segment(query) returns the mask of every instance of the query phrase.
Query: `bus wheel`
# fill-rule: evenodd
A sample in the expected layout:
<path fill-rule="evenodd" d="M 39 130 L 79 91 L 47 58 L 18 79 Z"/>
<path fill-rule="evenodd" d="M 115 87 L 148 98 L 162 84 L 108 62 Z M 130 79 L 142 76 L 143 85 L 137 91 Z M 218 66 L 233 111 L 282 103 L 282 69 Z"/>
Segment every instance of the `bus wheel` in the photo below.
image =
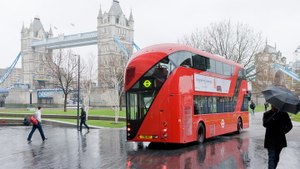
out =
<path fill-rule="evenodd" d="M 241 118 L 238 118 L 237 126 L 237 130 L 236 133 L 239 134 L 241 133 L 242 129 L 242 122 Z"/>
<path fill-rule="evenodd" d="M 201 122 L 199 125 L 198 131 L 198 135 L 197 142 L 200 144 L 204 143 L 205 139 L 205 128 L 203 124 Z"/>

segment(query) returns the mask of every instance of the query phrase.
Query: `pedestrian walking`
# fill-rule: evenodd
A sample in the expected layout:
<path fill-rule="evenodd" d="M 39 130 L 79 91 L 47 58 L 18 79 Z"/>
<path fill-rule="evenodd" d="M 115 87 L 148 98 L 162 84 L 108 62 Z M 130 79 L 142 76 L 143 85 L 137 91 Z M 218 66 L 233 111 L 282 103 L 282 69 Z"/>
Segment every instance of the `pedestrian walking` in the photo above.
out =
<path fill-rule="evenodd" d="M 31 143 L 32 141 L 31 139 L 33 134 L 37 128 L 39 130 L 42 140 L 45 141 L 47 139 L 44 134 L 42 127 L 41 111 L 41 107 L 39 106 L 32 117 L 31 118 L 33 122 L 34 120 L 33 124 L 32 129 L 27 138 L 28 143 Z"/>
<path fill-rule="evenodd" d="M 266 112 L 269 106 L 269 103 L 267 102 L 264 103 L 265 110 Z"/>
<path fill-rule="evenodd" d="M 263 125 L 266 129 L 265 135 L 264 146 L 267 149 L 268 153 L 268 169 L 276 169 L 280 156 L 281 149 L 287 146 L 287 143 L 285 135 L 286 134 L 291 130 L 293 126 L 290 118 L 287 112 L 279 111 L 276 107 L 271 104 L 271 110 L 265 112 L 263 116 Z"/>
<path fill-rule="evenodd" d="M 252 99 L 250 105 L 251 113 L 253 116 L 255 112 L 255 108 L 256 106 L 255 104 Z"/>
<path fill-rule="evenodd" d="M 80 130 L 78 131 L 82 131 L 82 126 L 84 123 L 85 126 L 88 130 L 89 132 L 89 127 L 86 123 L 86 113 L 84 109 L 85 108 L 81 108 L 81 112 L 80 121 L 81 119 L 80 124 Z"/>

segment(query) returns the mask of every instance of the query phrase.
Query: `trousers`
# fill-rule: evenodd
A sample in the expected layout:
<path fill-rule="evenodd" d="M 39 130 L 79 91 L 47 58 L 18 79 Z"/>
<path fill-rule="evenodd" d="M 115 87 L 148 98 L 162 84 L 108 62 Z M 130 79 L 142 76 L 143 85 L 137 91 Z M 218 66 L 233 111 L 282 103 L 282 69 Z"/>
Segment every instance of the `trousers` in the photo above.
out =
<path fill-rule="evenodd" d="M 41 137 L 44 142 L 45 138 L 41 123 L 39 121 L 37 125 L 33 125 L 32 128 L 32 129 L 28 136 L 27 141 L 30 141 L 32 137 L 32 136 L 36 129 L 38 129 L 40 133 Z"/>

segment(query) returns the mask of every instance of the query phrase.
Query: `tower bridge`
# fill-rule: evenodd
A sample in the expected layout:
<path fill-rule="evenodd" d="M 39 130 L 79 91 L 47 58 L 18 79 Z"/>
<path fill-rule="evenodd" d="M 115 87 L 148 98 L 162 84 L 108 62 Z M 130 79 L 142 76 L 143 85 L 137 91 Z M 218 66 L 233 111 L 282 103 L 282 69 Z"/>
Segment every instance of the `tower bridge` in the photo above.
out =
<path fill-rule="evenodd" d="M 130 12 L 129 17 L 126 17 L 121 8 L 119 1 L 113 0 L 110 8 L 108 12 L 102 12 L 101 7 L 100 7 L 97 18 L 97 30 L 93 31 L 69 35 L 59 35 L 54 38 L 51 26 L 46 32 L 40 19 L 41 18 L 34 18 L 29 27 L 23 26 L 21 30 L 21 50 L 14 62 L 16 62 L 21 59 L 22 65 L 21 69 L 19 70 L 20 74 L 19 79 L 13 83 L 12 81 L 4 82 L 10 77 L 12 70 L 15 70 L 15 63 L 11 65 L 0 79 L 2 82 L 0 83 L 1 87 L 9 88 L 14 83 L 25 84 L 31 90 L 35 90 L 47 88 L 51 88 L 51 79 L 47 78 L 47 73 L 41 58 L 44 57 L 52 57 L 53 51 L 57 49 L 77 47 L 91 45 L 98 45 L 98 86 L 108 86 L 101 80 L 102 76 L 107 76 L 109 70 L 107 70 L 107 64 L 104 58 L 113 58 L 116 60 L 120 59 L 125 56 L 131 56 L 133 52 L 133 47 L 139 49 L 137 45 L 134 42 L 134 23 L 132 11 Z M 21 101 L 22 102 L 28 102 L 26 101 Z"/>
<path fill-rule="evenodd" d="M 98 33 L 97 31 L 93 31 L 91 32 L 87 32 L 76 34 L 69 35 L 65 36 L 66 35 L 62 35 L 55 37 L 49 38 L 41 40 L 33 39 L 32 44 L 31 42 L 31 47 L 35 48 L 38 47 L 44 47 L 47 49 L 57 49 L 66 48 L 77 47 L 82 46 L 93 45 L 97 44 L 97 37 Z"/>

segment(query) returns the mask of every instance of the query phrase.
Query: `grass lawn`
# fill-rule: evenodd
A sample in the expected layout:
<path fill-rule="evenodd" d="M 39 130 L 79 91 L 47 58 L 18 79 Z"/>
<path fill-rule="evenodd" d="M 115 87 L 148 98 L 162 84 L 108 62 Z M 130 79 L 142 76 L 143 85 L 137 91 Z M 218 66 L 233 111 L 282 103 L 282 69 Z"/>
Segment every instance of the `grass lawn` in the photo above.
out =
<path fill-rule="evenodd" d="M 88 120 L 87 123 L 89 125 L 97 126 L 101 127 L 120 128 L 125 127 L 126 123 L 127 122 L 119 122 L 116 124 L 115 125 L 114 121 L 98 120 Z M 50 109 L 44 108 L 46 109 L 42 109 L 42 114 L 62 114 L 73 115 L 77 115 L 77 109 L 68 109 L 67 112 L 65 112 L 61 109 Z M 90 109 L 89 111 L 89 115 L 93 115 L 98 116 L 96 115 L 110 116 L 114 116 L 114 111 L 111 109 Z M 0 112 L 4 112 L 9 113 L 9 112 L 14 113 L 33 113 L 33 110 L 21 109 L 2 109 Z M 56 119 L 54 120 L 68 122 L 72 123 L 77 124 L 77 120 L 69 119 Z M 125 109 L 123 109 L 119 114 L 120 117 L 125 117 Z"/>

